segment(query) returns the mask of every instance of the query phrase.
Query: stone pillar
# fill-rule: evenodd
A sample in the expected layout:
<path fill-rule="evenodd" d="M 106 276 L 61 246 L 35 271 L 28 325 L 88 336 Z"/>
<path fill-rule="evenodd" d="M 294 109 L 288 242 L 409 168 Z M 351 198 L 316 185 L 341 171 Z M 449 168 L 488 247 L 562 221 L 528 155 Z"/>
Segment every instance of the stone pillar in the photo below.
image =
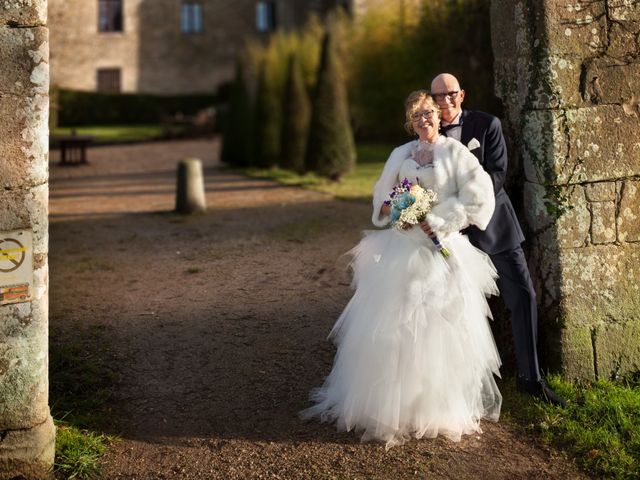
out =
<path fill-rule="evenodd" d="M 492 5 L 492 31 L 497 93 L 504 103 L 506 118 L 504 123 L 511 138 L 510 158 L 520 167 L 520 181 L 524 195 L 522 218 L 527 220 L 529 261 L 539 299 L 541 348 L 551 367 L 571 378 L 607 378 L 640 369 L 640 112 L 638 105 L 640 98 L 640 2 L 624 0 L 493 0 Z"/>
<path fill-rule="evenodd" d="M 48 238 L 48 120 L 49 51 L 46 23 L 47 0 L 0 0 L 0 479 L 18 478 L 37 479 L 50 477 L 54 454 L 54 428 L 48 405 L 48 272 L 47 268 Z"/>

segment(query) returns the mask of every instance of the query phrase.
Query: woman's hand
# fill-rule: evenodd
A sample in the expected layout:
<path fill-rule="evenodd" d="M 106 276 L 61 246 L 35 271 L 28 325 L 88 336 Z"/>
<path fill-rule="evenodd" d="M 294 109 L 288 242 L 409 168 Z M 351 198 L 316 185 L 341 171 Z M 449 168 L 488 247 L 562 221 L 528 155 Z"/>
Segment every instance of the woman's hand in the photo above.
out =
<path fill-rule="evenodd" d="M 381 207 L 380 212 L 380 216 L 390 216 L 391 212 L 391 209 L 390 205 L 384 204 Z"/>
<path fill-rule="evenodd" d="M 429 237 L 434 238 L 436 237 L 436 234 L 435 234 L 426 220 L 423 220 L 419 225 L 423 232 L 429 236 Z"/>

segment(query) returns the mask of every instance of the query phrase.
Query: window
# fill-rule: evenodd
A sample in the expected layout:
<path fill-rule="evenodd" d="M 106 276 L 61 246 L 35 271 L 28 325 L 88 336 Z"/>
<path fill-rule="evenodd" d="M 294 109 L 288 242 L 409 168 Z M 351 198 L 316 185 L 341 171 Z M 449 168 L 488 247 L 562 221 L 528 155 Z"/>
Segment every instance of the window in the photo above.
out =
<path fill-rule="evenodd" d="M 256 27 L 259 32 L 267 32 L 275 30 L 276 26 L 276 6 L 275 1 L 261 1 L 256 3 Z"/>
<path fill-rule="evenodd" d="M 193 34 L 202 33 L 203 26 L 202 25 L 203 9 L 201 1 L 197 0 L 183 0 L 181 7 L 181 32 L 187 34 Z"/>
<path fill-rule="evenodd" d="M 123 29 L 122 0 L 98 0 L 99 14 L 99 23 L 98 27 L 100 32 L 121 32 Z"/>
<path fill-rule="evenodd" d="M 110 93 L 119 93 L 121 90 L 121 70 L 118 68 L 110 68 L 106 69 L 97 69 L 97 89 L 99 92 Z"/>

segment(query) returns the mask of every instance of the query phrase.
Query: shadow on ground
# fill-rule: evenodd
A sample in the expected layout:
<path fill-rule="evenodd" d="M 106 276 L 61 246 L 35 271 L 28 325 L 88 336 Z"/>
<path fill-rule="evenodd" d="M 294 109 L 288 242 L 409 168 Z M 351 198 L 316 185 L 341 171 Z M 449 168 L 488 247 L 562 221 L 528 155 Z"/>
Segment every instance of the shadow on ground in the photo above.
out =
<path fill-rule="evenodd" d="M 412 478 L 428 476 L 439 478 L 580 478 L 573 467 L 562 458 L 538 445 L 512 423 L 484 424 L 485 433 L 455 444 L 442 439 L 415 441 L 387 452 L 377 443 L 361 444 L 353 433 L 336 433 L 332 426 L 299 422 L 296 412 L 307 406 L 308 391 L 320 384 L 329 371 L 335 349 L 325 338 L 351 294 L 347 260 L 342 254 L 355 245 L 370 222 L 368 203 L 335 201 L 324 195 L 252 180 L 216 170 L 208 172 L 210 213 L 189 217 L 157 212 L 171 210 L 170 175 L 150 166 L 151 175 L 110 177 L 123 172 L 106 169 L 73 174 L 86 179 L 57 178 L 52 183 L 52 213 L 50 229 L 50 290 L 52 342 L 78 344 L 85 349 L 80 358 L 97 360 L 115 373 L 109 380 L 110 393 L 100 413 L 108 417 L 104 429 L 124 439 L 111 448 L 103 463 L 103 478 L 336 478 Z M 62 372 L 53 370 L 50 378 L 54 385 Z M 161 194 L 139 194 L 156 188 Z M 97 340 L 102 348 L 93 350 Z"/>
<path fill-rule="evenodd" d="M 338 207 L 346 216 L 337 218 L 329 214 L 337 208 L 330 202 L 287 206 L 233 210 L 186 218 L 167 213 L 51 222 L 51 322 L 54 332 L 69 323 L 80 336 L 83 327 L 102 325 L 109 333 L 104 336 L 120 363 L 115 395 L 126 421 L 118 426 L 125 437 L 152 439 L 157 437 L 216 436 L 269 440 L 290 439 L 313 432 L 298 421 L 295 413 L 304 406 L 309 390 L 320 383 L 330 367 L 334 348 L 324 339 L 350 294 L 346 259 L 335 261 L 359 236 L 357 227 L 349 234 L 338 233 L 354 226 L 348 218 L 369 207 L 349 202 Z"/>

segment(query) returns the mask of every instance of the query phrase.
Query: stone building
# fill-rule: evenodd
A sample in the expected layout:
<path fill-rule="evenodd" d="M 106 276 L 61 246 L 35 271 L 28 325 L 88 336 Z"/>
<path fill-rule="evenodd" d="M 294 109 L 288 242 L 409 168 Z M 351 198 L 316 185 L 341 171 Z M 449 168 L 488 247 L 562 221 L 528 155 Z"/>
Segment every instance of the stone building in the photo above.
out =
<path fill-rule="evenodd" d="M 244 0 L 49 0 L 51 86 L 75 90 L 137 92 L 164 94 L 210 93 L 233 76 L 235 60 L 247 40 L 265 38 L 273 31 L 280 28 L 289 29 L 303 25 L 309 13 L 323 14 L 338 4 L 350 8 L 351 1 L 321 0 L 286 0 L 266 1 Z"/>

